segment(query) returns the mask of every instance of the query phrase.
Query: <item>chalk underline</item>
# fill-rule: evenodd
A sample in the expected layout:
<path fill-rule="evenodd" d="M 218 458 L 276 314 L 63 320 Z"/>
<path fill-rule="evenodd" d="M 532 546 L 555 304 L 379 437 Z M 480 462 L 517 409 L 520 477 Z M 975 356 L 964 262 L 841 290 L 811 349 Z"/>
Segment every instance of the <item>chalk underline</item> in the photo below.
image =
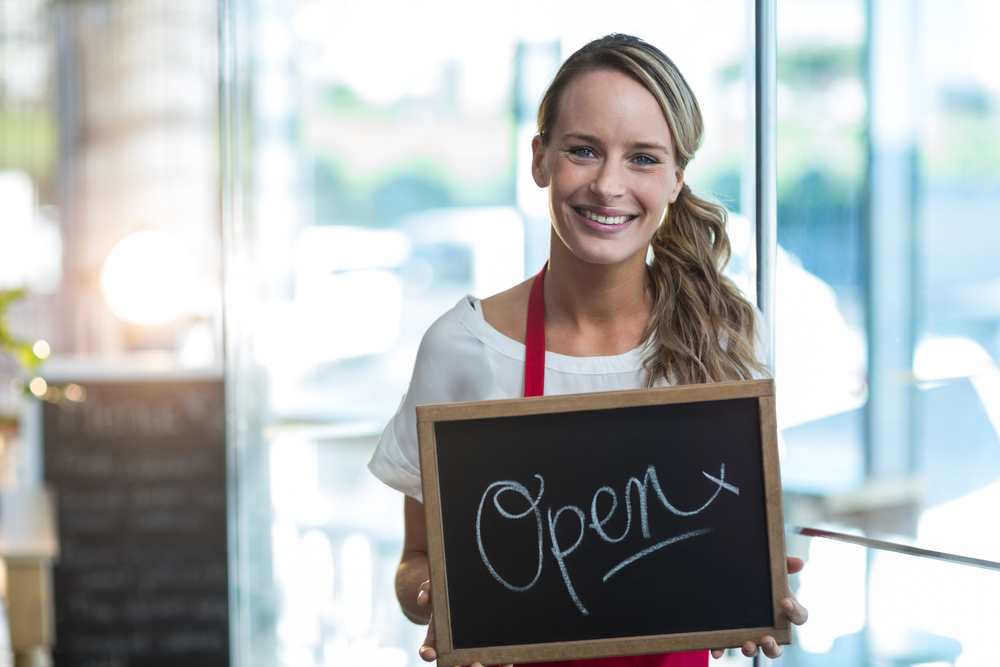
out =
<path fill-rule="evenodd" d="M 711 527 L 688 532 L 656 544 L 626 559 L 613 568 L 603 577 L 604 583 L 613 575 L 628 565 L 662 548 L 686 539 L 711 532 Z"/>

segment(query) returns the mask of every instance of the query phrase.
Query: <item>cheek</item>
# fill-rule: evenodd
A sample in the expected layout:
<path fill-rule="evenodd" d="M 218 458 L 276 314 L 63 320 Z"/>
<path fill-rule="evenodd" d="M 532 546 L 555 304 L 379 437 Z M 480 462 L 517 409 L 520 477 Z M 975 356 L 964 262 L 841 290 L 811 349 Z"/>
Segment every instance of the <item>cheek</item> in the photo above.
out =
<path fill-rule="evenodd" d="M 657 215 L 661 215 L 665 210 L 676 198 L 669 184 L 664 184 L 661 180 L 654 183 L 648 183 L 642 194 L 644 206 L 651 214 Z"/>
<path fill-rule="evenodd" d="M 552 171 L 548 172 L 549 176 L 549 185 L 550 197 L 554 202 L 559 201 L 563 201 L 569 197 L 577 188 L 574 180 L 574 174 L 572 169 L 568 169 L 564 166 L 556 166 Z"/>

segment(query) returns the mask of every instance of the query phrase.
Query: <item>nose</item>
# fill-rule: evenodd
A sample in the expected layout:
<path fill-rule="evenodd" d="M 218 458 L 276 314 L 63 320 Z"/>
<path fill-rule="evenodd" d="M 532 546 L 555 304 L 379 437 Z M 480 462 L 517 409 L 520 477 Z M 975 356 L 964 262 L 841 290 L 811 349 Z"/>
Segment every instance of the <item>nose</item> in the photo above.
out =
<path fill-rule="evenodd" d="M 605 201 L 609 201 L 614 199 L 624 193 L 625 176 L 622 165 L 613 160 L 606 160 L 600 166 L 595 174 L 592 182 L 590 188 L 593 193 Z"/>

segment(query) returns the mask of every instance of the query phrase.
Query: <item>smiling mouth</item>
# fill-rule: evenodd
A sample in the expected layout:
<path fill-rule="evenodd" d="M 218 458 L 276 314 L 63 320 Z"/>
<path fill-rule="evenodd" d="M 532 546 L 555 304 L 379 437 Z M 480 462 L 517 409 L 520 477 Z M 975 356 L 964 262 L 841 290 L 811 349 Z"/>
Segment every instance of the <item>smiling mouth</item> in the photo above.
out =
<path fill-rule="evenodd" d="M 602 216 L 585 209 L 576 209 L 580 214 L 587 218 L 600 224 L 611 225 L 617 225 L 622 224 L 635 218 L 636 216 L 632 215 L 620 216 Z"/>

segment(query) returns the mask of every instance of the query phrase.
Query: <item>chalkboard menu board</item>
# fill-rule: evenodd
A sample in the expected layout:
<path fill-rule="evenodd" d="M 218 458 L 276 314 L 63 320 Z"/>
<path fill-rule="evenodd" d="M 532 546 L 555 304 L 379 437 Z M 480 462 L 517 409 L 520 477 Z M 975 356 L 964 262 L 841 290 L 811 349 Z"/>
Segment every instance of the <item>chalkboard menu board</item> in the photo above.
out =
<path fill-rule="evenodd" d="M 647 390 L 417 407 L 438 659 L 442 667 L 480 660 L 487 664 L 732 647 L 770 635 L 783 644 L 790 641 L 789 623 L 778 605 L 787 592 L 772 382 L 756 381 Z"/>
<path fill-rule="evenodd" d="M 229 646 L 227 581 L 226 479 L 224 391 L 222 379 L 80 382 L 86 399 L 44 404 L 43 429 L 45 476 L 56 492 L 61 555 L 53 574 L 56 615 L 55 667 L 156 667 L 181 664 L 196 667 L 229 667 Z"/>

